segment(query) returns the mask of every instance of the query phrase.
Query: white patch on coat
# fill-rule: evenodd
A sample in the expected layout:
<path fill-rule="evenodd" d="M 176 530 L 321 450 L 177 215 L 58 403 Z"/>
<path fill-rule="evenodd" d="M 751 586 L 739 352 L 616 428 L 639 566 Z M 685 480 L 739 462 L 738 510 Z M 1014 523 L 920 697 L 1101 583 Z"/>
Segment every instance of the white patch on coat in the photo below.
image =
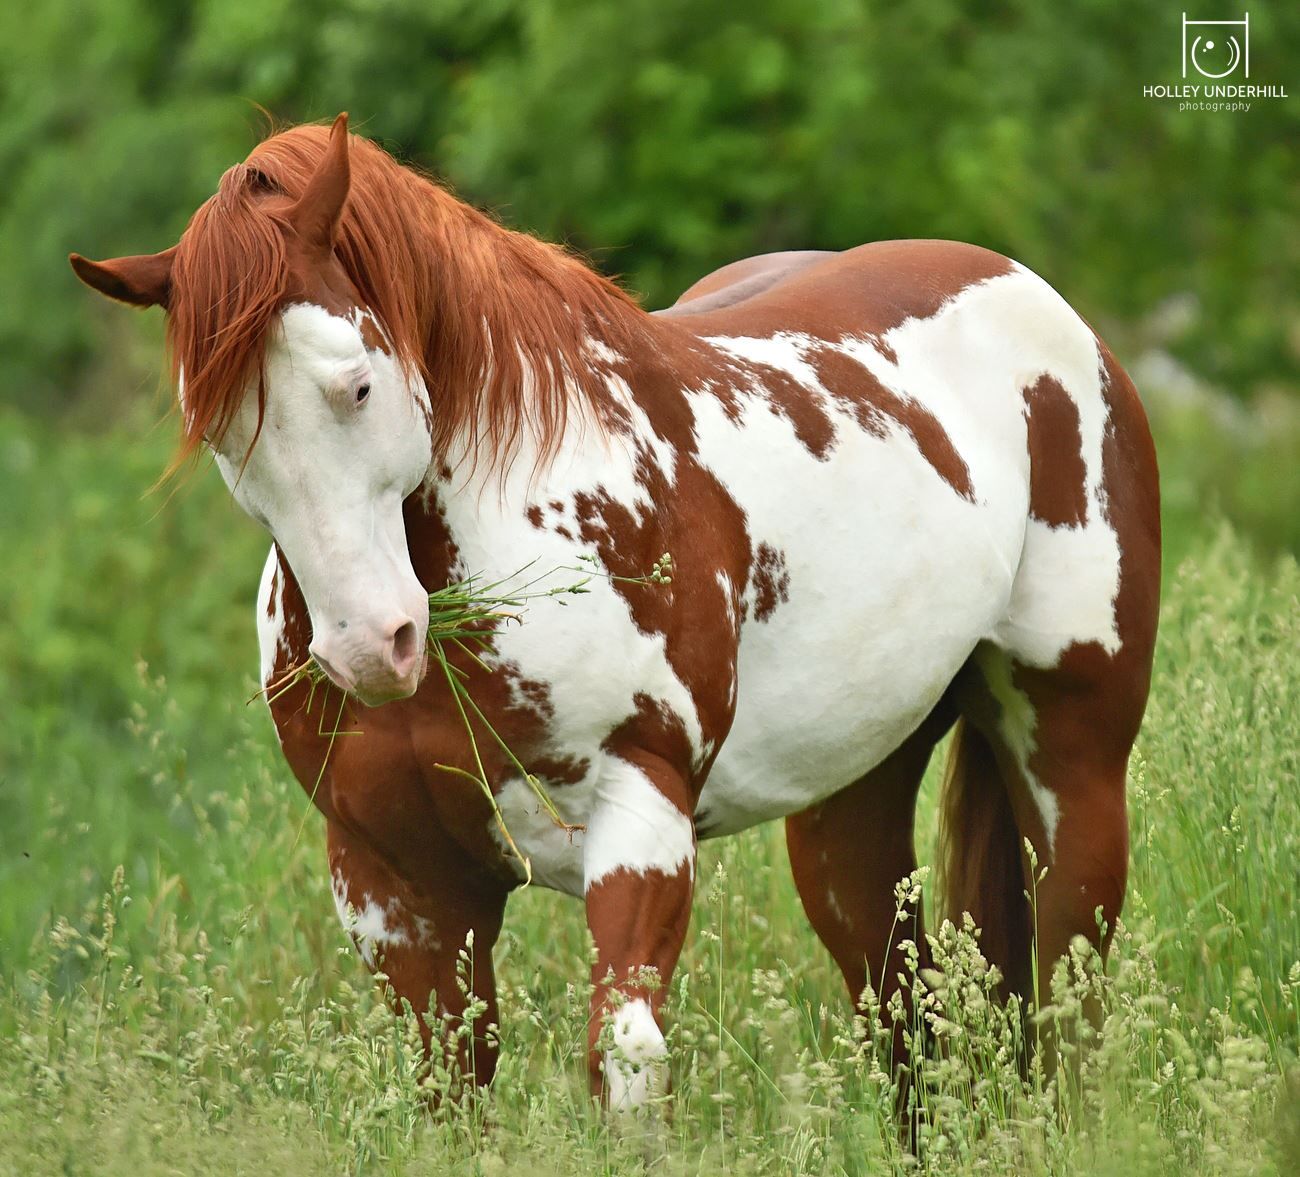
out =
<path fill-rule="evenodd" d="M 737 596 L 733 582 L 725 570 L 719 569 L 716 573 L 716 580 L 721 590 L 727 617 L 729 628 L 734 635 L 739 635 L 741 618 L 737 603 Z"/>
<path fill-rule="evenodd" d="M 751 538 L 783 552 L 790 597 L 760 625 L 745 624 L 740 638 L 737 715 L 700 798 L 713 836 L 807 807 L 857 779 L 891 753 L 928 713 L 978 642 L 989 639 L 1029 665 L 1043 665 L 1075 642 L 1095 640 L 1115 649 L 1114 600 L 1118 584 L 1118 544 L 1100 509 L 1100 441 L 1106 422 L 1096 341 L 1088 326 L 1040 279 L 1020 269 L 963 290 L 931 317 L 908 321 L 884 335 L 893 360 L 871 339 L 846 339 L 838 346 L 896 394 L 923 407 L 939 422 L 968 467 L 975 502 L 958 494 L 931 466 L 908 431 L 886 417 L 884 437 L 868 433 L 819 384 L 806 354 L 825 343 L 790 332 L 768 339 L 711 339 L 730 354 L 783 369 L 802 384 L 834 425 L 835 441 L 819 460 L 802 445 L 788 419 L 773 413 L 759 390 L 741 391 L 732 415 L 707 391 L 689 394 L 701 459 L 746 512 Z M 1089 521 L 1079 534 L 1043 534 L 1029 522 L 1029 464 L 1023 390 L 1046 372 L 1056 379 L 1079 406 L 1090 491 Z"/>
<path fill-rule="evenodd" d="M 994 640 L 1015 652 L 1018 662 L 1040 669 L 1054 668 L 1070 645 L 1094 641 L 1113 656 L 1122 646 L 1116 623 L 1114 603 L 1119 587 L 1120 553 L 1118 538 L 1110 525 L 1100 519 L 1096 503 L 1092 503 L 1085 524 L 1053 526 L 1031 517 L 1027 522 L 1023 553 L 1006 619 L 995 629 Z M 1062 621 L 1067 610 L 1069 629 Z"/>
<path fill-rule="evenodd" d="M 1059 802 L 1055 794 L 1040 782 L 1029 764 L 1037 749 L 1036 729 L 1037 716 L 1030 698 L 1014 685 L 1011 661 L 1003 652 L 986 644 L 976 651 L 976 661 L 987 688 L 998 704 L 998 732 L 1011 753 L 1037 807 L 1044 827 L 1049 855 L 1054 855 L 1055 834 L 1059 823 Z"/>
<path fill-rule="evenodd" d="M 278 552 L 273 543 L 263 570 L 257 598 L 257 627 L 260 655 L 260 681 L 263 687 L 269 686 L 274 675 L 278 656 L 288 651 L 284 628 L 283 595 L 284 591 L 283 576 L 278 575 Z"/>
<path fill-rule="evenodd" d="M 614 756 L 603 753 L 581 781 L 545 787 L 561 818 L 569 825 L 584 825 L 584 829 L 565 829 L 558 824 L 526 782 L 518 777 L 509 780 L 495 795 L 504 820 L 517 847 L 528 857 L 533 883 L 577 897 L 618 868 L 641 874 L 653 869 L 675 877 L 685 865 L 694 870 L 694 826 L 692 820 L 673 805 L 638 768 Z M 489 834 L 521 879 L 527 875 L 493 817 L 488 824 Z"/>
<path fill-rule="evenodd" d="M 833 887 L 827 886 L 825 894 L 827 906 L 832 915 L 844 929 L 852 931 L 854 922 L 842 905 L 838 896 Z"/>
<path fill-rule="evenodd" d="M 604 341 L 594 337 L 588 337 L 584 342 L 585 349 L 591 358 L 605 365 L 623 362 L 625 358 L 621 354 L 611 347 Z"/>
<path fill-rule="evenodd" d="M 558 825 L 526 782 L 517 777 L 507 782 L 497 793 L 496 798 L 506 826 L 518 847 L 528 857 L 534 883 L 575 897 L 582 897 L 585 830 L 565 830 Z M 580 825 L 586 820 L 594 790 L 593 772 L 584 781 L 546 788 L 561 815 L 569 824 Z M 489 821 L 489 833 L 520 878 L 526 877 L 526 872 L 501 832 L 496 820 Z"/>
<path fill-rule="evenodd" d="M 610 1111 L 616 1114 L 625 1114 L 637 1111 L 666 1090 L 667 1072 L 666 1062 L 667 1048 L 663 1035 L 647 1002 L 638 998 L 627 1002 L 610 1016 L 614 1044 L 605 1052 L 604 1065 L 606 1092 Z"/>
<path fill-rule="evenodd" d="M 393 946 L 410 946 L 413 942 L 410 934 L 400 921 L 404 915 L 414 925 L 417 945 L 436 951 L 440 948 L 433 922 L 424 917 L 407 912 L 396 897 L 390 897 L 383 905 L 376 901 L 369 892 L 363 892 L 359 902 L 350 893 L 349 887 L 341 869 L 335 868 L 331 873 L 331 890 L 340 921 L 353 940 L 367 967 L 376 968 L 377 953 Z"/>
<path fill-rule="evenodd" d="M 694 872 L 695 845 L 693 821 L 667 799 L 640 768 L 613 756 L 608 757 L 596 785 L 583 848 L 584 884 L 587 891 L 618 869 L 640 874 L 653 870 L 675 877 L 685 866 Z"/>

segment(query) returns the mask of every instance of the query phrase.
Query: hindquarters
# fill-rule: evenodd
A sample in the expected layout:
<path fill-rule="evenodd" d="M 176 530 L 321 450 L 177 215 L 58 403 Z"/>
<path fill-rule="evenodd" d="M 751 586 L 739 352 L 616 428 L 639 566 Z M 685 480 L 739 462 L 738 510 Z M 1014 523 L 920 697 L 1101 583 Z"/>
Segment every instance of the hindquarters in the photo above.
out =
<path fill-rule="evenodd" d="M 1002 969 L 1009 989 L 1029 997 L 1032 984 L 1031 938 L 1037 941 L 1038 998 L 1046 998 L 1053 966 L 1080 934 L 1104 951 L 1124 898 L 1128 864 L 1125 771 L 1147 700 L 1157 623 L 1160 553 L 1159 499 L 1154 451 L 1136 390 L 1104 345 L 1099 345 L 1100 398 L 1095 475 L 1081 467 L 1086 431 L 1061 390 L 1041 387 L 1027 394 L 1031 475 L 1031 519 L 1008 614 L 991 639 L 979 645 L 955 686 L 964 725 L 954 744 L 943 804 L 947 905 L 952 917 L 968 910 L 983 927 L 985 953 Z M 1027 839 L 1045 876 L 1031 875 L 1025 845 Z"/>

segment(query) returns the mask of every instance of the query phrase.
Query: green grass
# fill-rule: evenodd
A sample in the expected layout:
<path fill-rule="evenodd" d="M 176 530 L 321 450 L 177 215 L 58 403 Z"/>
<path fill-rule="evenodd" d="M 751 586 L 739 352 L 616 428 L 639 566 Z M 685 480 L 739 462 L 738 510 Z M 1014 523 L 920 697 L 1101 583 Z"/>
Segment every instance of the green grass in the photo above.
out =
<path fill-rule="evenodd" d="M 295 838 L 307 802 L 280 759 L 263 706 L 247 707 L 256 660 L 251 608 L 266 541 L 236 513 L 210 474 L 168 501 L 141 497 L 160 467 L 166 436 L 53 437 L 18 417 L 0 415 L 0 604 L 0 894 L 0 1173 L 640 1173 L 646 1144 L 612 1133 L 586 1097 L 584 1058 L 589 947 L 579 904 L 534 888 L 514 898 L 497 956 L 502 990 L 502 1067 L 491 1095 L 427 1111 L 412 1026 L 389 1012 L 337 924 L 328 888 L 319 821 Z M 949 931 L 950 981 L 942 994 L 950 1048 L 919 1088 L 937 1126 L 922 1157 L 927 1173 L 1293 1173 L 1300 1162 L 1300 813 L 1296 732 L 1300 703 L 1300 574 L 1294 561 L 1205 518 L 1197 454 L 1186 449 L 1165 456 L 1171 549 L 1156 686 L 1131 777 L 1132 883 L 1102 996 L 1107 1033 L 1083 1064 L 1079 1094 L 1014 1073 L 1006 1016 L 987 1001 L 973 941 Z M 838 975 L 802 918 L 776 824 L 702 849 L 695 922 L 670 999 L 674 1093 L 657 1166 L 671 1173 L 877 1173 L 908 1170 L 874 1054 L 850 1018 Z M 1224 510 L 1244 501 L 1276 522 L 1255 534 L 1284 537 L 1294 501 L 1226 488 Z M 923 858 L 933 844 L 935 773 L 930 774 L 920 826 Z M 1058 1017 L 1071 1018 L 1079 986 L 1060 988 Z"/>

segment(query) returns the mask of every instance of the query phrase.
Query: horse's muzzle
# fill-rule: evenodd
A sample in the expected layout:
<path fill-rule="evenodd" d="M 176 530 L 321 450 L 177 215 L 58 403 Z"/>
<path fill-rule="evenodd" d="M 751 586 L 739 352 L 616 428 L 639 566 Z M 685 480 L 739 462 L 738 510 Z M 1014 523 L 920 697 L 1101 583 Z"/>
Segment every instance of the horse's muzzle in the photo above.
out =
<path fill-rule="evenodd" d="M 359 641 L 344 629 L 336 640 L 328 638 L 312 641 L 312 656 L 332 681 L 343 690 L 355 696 L 368 706 L 376 707 L 414 694 L 422 679 L 426 663 L 424 635 L 425 627 L 406 617 L 400 617 L 381 627 L 372 641 Z"/>

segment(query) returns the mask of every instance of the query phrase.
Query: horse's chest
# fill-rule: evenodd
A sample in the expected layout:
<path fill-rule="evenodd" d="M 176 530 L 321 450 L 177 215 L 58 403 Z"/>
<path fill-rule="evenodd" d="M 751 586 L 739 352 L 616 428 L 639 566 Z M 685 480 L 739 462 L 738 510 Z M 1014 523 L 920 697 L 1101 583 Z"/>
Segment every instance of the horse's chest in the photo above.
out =
<path fill-rule="evenodd" d="M 581 783 L 556 786 L 544 785 L 548 799 L 557 809 L 563 824 L 550 813 L 543 801 L 522 779 L 514 778 L 496 795 L 501 819 L 493 818 L 490 831 L 501 851 L 518 874 L 542 886 L 576 896 L 583 895 L 585 826 L 590 813 L 595 793 L 594 774 Z M 526 869 L 521 861 L 520 856 L 528 861 Z"/>

